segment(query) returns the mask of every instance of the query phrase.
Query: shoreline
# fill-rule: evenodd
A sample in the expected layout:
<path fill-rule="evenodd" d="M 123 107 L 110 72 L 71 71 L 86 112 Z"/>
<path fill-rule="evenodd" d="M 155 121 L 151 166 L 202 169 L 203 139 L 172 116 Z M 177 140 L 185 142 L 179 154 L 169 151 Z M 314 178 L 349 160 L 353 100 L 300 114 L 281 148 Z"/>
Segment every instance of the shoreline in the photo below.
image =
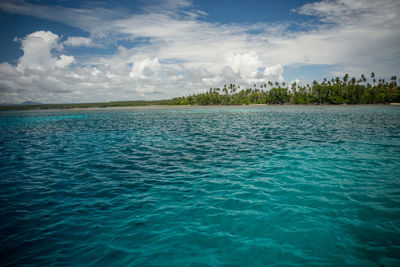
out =
<path fill-rule="evenodd" d="M 0 111 L 69 111 L 92 110 L 105 110 L 138 109 L 149 109 L 153 110 L 172 109 L 200 108 L 218 108 L 241 107 L 268 107 L 266 106 L 275 107 L 279 106 L 282 107 L 338 107 L 345 106 L 349 107 L 364 106 L 400 106 L 400 103 L 388 103 L 386 104 L 341 104 L 337 105 L 331 104 L 265 104 L 231 105 L 150 105 L 126 106 L 92 107 L 82 107 L 60 108 L 47 108 L 43 107 L 37 108 L 29 108 L 29 106 L 25 107 L 17 108 L 20 106 L 6 106 L 0 107 Z M 57 104 L 47 104 L 50 105 L 59 105 Z"/>

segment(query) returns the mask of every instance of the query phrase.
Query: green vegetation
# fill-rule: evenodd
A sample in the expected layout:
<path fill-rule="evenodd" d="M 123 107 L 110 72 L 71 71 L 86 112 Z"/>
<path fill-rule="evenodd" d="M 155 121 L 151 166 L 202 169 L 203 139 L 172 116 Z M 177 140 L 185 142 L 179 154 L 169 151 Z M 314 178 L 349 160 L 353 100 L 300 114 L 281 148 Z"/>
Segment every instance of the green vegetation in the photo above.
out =
<path fill-rule="evenodd" d="M 240 87 L 233 84 L 219 88 L 210 88 L 208 92 L 182 97 L 172 99 L 170 104 L 177 105 L 232 105 L 255 104 L 378 104 L 396 102 L 400 102 L 400 92 L 396 76 L 392 76 L 390 81 L 388 82 L 383 79 L 376 80 L 374 73 L 371 73 L 372 84 L 368 82 L 364 74 L 359 79 L 351 78 L 347 74 L 341 79 L 338 77 L 329 81 L 325 79 L 320 83 L 314 81 L 312 85 L 301 86 L 293 82 L 290 86 L 285 83 L 271 82 L 258 86 L 254 83 L 254 88 L 240 89 Z"/>
<path fill-rule="evenodd" d="M 160 105 L 169 105 L 172 100 L 157 100 L 155 101 L 126 101 L 110 102 L 92 103 L 70 104 L 48 104 L 26 105 L 0 106 L 0 110 L 29 110 L 50 109 L 63 109 L 86 108 L 95 108 L 118 107 L 130 107 L 137 106 Z"/>
<path fill-rule="evenodd" d="M 331 80 L 324 79 L 321 83 L 314 81 L 311 85 L 301 86 L 295 83 L 288 85 L 284 82 L 268 82 L 259 86 L 254 83 L 254 88 L 242 89 L 238 86 L 231 84 L 222 88 L 211 88 L 206 92 L 167 100 L 145 101 L 127 101 L 94 103 L 72 104 L 49 104 L 27 105 L 0 106 L 0 110 L 54 109 L 93 108 L 120 107 L 160 105 L 232 105 L 255 104 L 384 104 L 396 102 L 400 104 L 400 91 L 396 76 L 392 76 L 389 82 L 382 79 L 377 80 L 373 72 L 370 76 L 371 84 L 363 73 L 359 79 L 351 78 L 347 74 L 341 79 L 338 77 Z"/>

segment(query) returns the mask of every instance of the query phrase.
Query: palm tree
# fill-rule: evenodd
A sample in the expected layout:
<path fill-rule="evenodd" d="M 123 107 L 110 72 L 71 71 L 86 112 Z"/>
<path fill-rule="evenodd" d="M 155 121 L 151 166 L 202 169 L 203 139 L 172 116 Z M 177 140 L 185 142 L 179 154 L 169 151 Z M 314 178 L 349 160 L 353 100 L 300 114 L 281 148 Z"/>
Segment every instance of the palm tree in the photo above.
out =
<path fill-rule="evenodd" d="M 396 86 L 397 84 L 396 80 L 397 82 L 397 77 L 396 76 L 392 76 L 391 79 L 391 84 L 392 86 Z"/>
<path fill-rule="evenodd" d="M 296 90 L 296 86 L 297 86 L 296 82 L 294 82 L 291 84 L 292 90 Z"/>
<path fill-rule="evenodd" d="M 366 78 L 364 74 L 361 74 L 361 80 L 365 83 L 366 82 Z"/>
<path fill-rule="evenodd" d="M 224 85 L 223 91 L 227 96 L 228 94 L 228 90 L 226 86 L 227 85 Z"/>
<path fill-rule="evenodd" d="M 375 73 L 373 72 L 371 72 L 371 77 L 373 80 L 373 86 L 375 86 L 376 81 L 375 77 Z"/>
<path fill-rule="evenodd" d="M 344 84 L 346 84 L 348 80 L 349 76 L 347 73 L 346 73 L 344 77 L 343 76 L 343 80 Z"/>

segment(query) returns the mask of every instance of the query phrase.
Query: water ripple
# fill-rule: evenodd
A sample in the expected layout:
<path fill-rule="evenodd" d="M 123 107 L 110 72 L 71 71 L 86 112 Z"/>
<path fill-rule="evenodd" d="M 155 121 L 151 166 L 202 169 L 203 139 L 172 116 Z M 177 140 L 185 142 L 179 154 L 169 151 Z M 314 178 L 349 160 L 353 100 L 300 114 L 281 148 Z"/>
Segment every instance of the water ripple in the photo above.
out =
<path fill-rule="evenodd" d="M 278 265 L 400 265 L 400 108 L 393 106 L 275 107 L 249 107 L 137 109 L 104 110 L 0 112 L 0 241 L 1 265 L 183 266 Z"/>

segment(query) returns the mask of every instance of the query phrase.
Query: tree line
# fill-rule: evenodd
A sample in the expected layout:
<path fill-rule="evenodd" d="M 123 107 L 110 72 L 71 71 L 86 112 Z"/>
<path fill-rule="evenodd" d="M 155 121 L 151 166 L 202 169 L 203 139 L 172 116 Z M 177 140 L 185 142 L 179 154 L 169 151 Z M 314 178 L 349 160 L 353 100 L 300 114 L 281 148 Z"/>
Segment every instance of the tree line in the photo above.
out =
<path fill-rule="evenodd" d="M 183 97 L 173 98 L 169 103 L 173 105 L 232 105 L 255 104 L 375 104 L 400 102 L 400 92 L 396 76 L 392 76 L 388 82 L 383 79 L 377 79 L 374 72 L 372 72 L 369 79 L 363 74 L 357 79 L 346 74 L 341 78 L 337 77 L 330 80 L 325 79 L 321 82 L 314 81 L 312 84 L 300 85 L 294 82 L 289 85 L 284 82 L 269 82 L 260 85 L 254 84 L 254 88 L 250 88 L 242 89 L 238 86 L 234 84 L 226 85 L 222 88 L 211 88 L 206 92 Z"/>
<path fill-rule="evenodd" d="M 0 110 L 50 109 L 96 108 L 137 106 L 160 105 L 232 105 L 255 104 L 377 104 L 400 103 L 400 91 L 396 76 L 392 76 L 389 81 L 376 78 L 375 73 L 372 72 L 369 79 L 363 74 L 357 79 L 346 74 L 341 78 L 337 77 L 330 80 L 325 79 L 321 82 L 314 81 L 313 84 L 301 85 L 294 82 L 290 84 L 270 81 L 260 85 L 254 84 L 253 88 L 240 89 L 242 88 L 234 84 L 224 85 L 224 88 L 211 88 L 206 92 L 177 98 L 161 100 L 145 101 L 123 101 L 92 103 L 66 104 L 46 104 L 24 105 L 16 105 L 0 106 Z"/>
<path fill-rule="evenodd" d="M 97 108 L 120 107 L 130 107 L 139 106 L 162 105 L 169 105 L 171 102 L 171 100 L 159 100 L 145 101 L 140 100 L 136 101 L 117 101 L 109 102 L 87 103 L 82 103 L 60 104 L 44 104 L 22 105 L 14 105 L 0 106 L 0 111 L 5 110 L 31 110 L 52 109 L 68 109 L 91 108 Z"/>

